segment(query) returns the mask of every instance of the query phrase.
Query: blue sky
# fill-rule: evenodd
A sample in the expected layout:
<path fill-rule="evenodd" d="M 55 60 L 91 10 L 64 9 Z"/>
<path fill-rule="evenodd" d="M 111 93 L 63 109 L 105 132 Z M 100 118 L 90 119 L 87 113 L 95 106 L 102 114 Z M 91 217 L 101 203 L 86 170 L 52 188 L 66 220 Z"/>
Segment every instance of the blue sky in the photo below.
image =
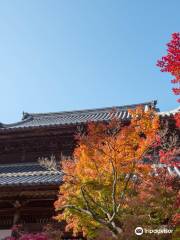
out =
<path fill-rule="evenodd" d="M 22 118 L 22 111 L 31 112 L 48 112 L 114 106 L 138 103 L 157 99 L 159 108 L 163 111 L 179 107 L 175 97 L 171 92 L 170 75 L 160 72 L 156 65 L 156 60 L 166 53 L 166 44 L 170 39 L 171 33 L 180 31 L 180 0 L 167 1 L 163 0 L 154 0 L 148 1 L 140 0 L 27 0 L 0 0 L 0 81 L 1 85 L 0 104 L 0 122 L 6 123 L 18 121 Z"/>

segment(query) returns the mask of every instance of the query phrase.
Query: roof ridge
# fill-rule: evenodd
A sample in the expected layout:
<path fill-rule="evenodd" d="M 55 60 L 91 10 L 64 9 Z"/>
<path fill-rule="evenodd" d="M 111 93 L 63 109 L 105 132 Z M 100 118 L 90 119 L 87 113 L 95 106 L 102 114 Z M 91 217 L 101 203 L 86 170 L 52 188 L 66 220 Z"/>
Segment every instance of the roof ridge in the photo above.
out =
<path fill-rule="evenodd" d="M 18 177 L 25 176 L 39 176 L 50 175 L 61 174 L 61 172 L 59 171 L 54 171 L 50 170 L 52 171 L 48 170 L 50 171 L 37 171 L 25 172 L 27 171 L 21 172 L 16 172 L 4 173 L 0 173 L 0 177 L 15 177 L 20 176 Z"/>
<path fill-rule="evenodd" d="M 66 111 L 57 112 L 41 113 L 27 113 L 23 112 L 23 120 L 15 123 L 7 124 L 2 125 L 2 128 L 0 125 L 0 131 L 3 132 L 7 131 L 6 132 L 22 130 L 34 128 L 45 127 L 65 126 L 70 125 L 81 124 L 86 123 L 90 121 L 94 122 L 101 121 L 109 121 L 112 117 L 112 112 L 114 108 L 117 112 L 118 118 L 122 120 L 127 120 L 129 117 L 128 113 L 128 109 L 133 109 L 137 107 L 137 106 L 141 106 L 146 109 L 147 107 L 151 107 L 158 111 L 156 107 L 157 101 L 153 100 L 153 101 L 146 102 L 126 105 L 118 106 L 114 106 L 102 108 L 86 109 L 82 110 Z"/>
<path fill-rule="evenodd" d="M 24 112 L 23 115 L 22 120 L 19 121 L 15 123 L 11 123 L 7 124 L 1 123 L 1 124 L 0 128 L 7 127 L 15 126 L 21 123 L 27 123 L 27 122 L 32 120 L 33 118 L 33 116 L 29 114 L 28 113 L 27 117 L 24 117 Z"/>
<path fill-rule="evenodd" d="M 40 116 L 48 115 L 55 114 L 53 115 L 66 114 L 73 114 L 93 112 L 100 111 L 107 111 L 113 109 L 122 109 L 127 110 L 129 108 L 134 108 L 132 107 L 143 105 L 143 106 L 146 105 L 156 106 L 157 102 L 157 100 L 152 100 L 152 101 L 140 103 L 132 104 L 117 106 L 105 107 L 99 108 L 85 109 L 77 110 L 63 111 L 55 112 L 39 113 L 25 113 L 24 119 L 26 119 L 26 114 L 29 119 L 30 115 L 31 117 Z"/>

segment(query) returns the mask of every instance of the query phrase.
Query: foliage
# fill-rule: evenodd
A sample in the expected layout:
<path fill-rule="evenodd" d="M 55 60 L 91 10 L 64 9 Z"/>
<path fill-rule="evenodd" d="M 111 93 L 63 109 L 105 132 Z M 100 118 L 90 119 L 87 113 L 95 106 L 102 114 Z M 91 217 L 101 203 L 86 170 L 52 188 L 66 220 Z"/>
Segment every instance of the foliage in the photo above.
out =
<path fill-rule="evenodd" d="M 64 239 L 64 234 L 63 230 L 59 229 L 59 226 L 56 226 L 56 224 L 46 224 L 48 225 L 44 225 L 43 228 L 42 232 L 34 233 L 29 233 L 23 230 L 23 226 L 21 225 L 14 225 L 12 228 L 12 236 L 10 237 L 8 237 L 4 240 L 59 240 Z"/>
<path fill-rule="evenodd" d="M 19 238 L 13 237 L 9 237 L 5 239 L 7 240 L 47 240 L 50 238 L 46 238 L 48 237 L 44 234 L 42 233 L 38 233 L 36 234 L 22 234 Z"/>
<path fill-rule="evenodd" d="M 131 214 L 135 216 L 136 220 L 130 225 L 136 224 L 134 226 L 139 225 L 143 227 L 154 229 L 162 228 L 163 226 L 174 231 L 174 234 L 166 234 L 158 236 L 150 236 L 150 239 L 176 239 L 175 234 L 178 230 L 178 226 L 180 225 L 180 214 L 179 210 L 180 202 L 180 192 L 179 194 L 180 185 L 179 176 L 172 171 L 173 168 L 179 167 L 179 163 L 178 161 L 180 154 L 180 130 L 177 126 L 177 122 L 176 115 L 169 115 L 171 116 L 161 117 L 160 122 L 160 127 L 158 132 L 158 136 L 157 140 L 152 149 L 153 162 L 154 162 L 153 166 L 154 170 L 151 175 L 149 175 L 147 179 L 143 178 L 137 187 L 139 188 L 136 198 L 132 198 L 128 208 L 131 209 Z M 125 222 L 129 223 L 128 219 L 129 217 L 127 213 Z M 125 234 L 132 232 L 131 228 L 129 231 L 125 230 Z M 148 239 L 147 234 L 143 238 Z M 131 235 L 131 239 L 135 239 Z M 129 239 L 126 236 L 125 239 Z"/>
<path fill-rule="evenodd" d="M 111 233 L 111 238 L 122 234 L 124 225 L 124 220 L 127 215 L 131 199 L 137 195 L 137 186 L 141 178 L 146 179 L 150 170 L 150 165 L 143 164 L 143 160 L 150 148 L 156 140 L 156 135 L 159 125 L 159 120 L 154 111 L 150 109 L 146 112 L 140 107 L 135 110 L 131 110 L 131 123 L 125 126 L 114 117 L 109 123 L 92 123 L 88 125 L 87 134 L 78 135 L 79 145 L 75 150 L 73 160 L 63 160 L 62 165 L 64 173 L 64 183 L 60 188 L 58 200 L 55 203 L 55 207 L 58 212 L 56 219 L 59 221 L 66 220 L 67 224 L 66 231 L 72 229 L 74 234 L 81 232 L 90 238 L 94 238 L 96 233 L 102 229 Z"/>
<path fill-rule="evenodd" d="M 55 240 L 59 240 L 63 239 L 64 233 L 63 231 L 53 224 L 48 224 L 44 226 L 44 232 L 46 235 L 48 239 Z"/>
<path fill-rule="evenodd" d="M 159 133 L 158 131 L 159 139 L 159 141 L 157 147 L 159 154 L 160 163 L 162 164 L 166 164 L 166 166 L 179 166 L 179 162 L 178 157 L 180 153 L 180 127 L 179 122 L 180 114 L 179 112 L 174 115 L 166 116 L 161 117 Z"/>
<path fill-rule="evenodd" d="M 174 94 L 176 95 L 180 95 L 180 86 L 179 88 L 180 80 L 180 33 L 178 32 L 172 34 L 172 38 L 170 42 L 167 45 L 167 55 L 162 57 L 160 61 L 159 59 L 156 66 L 160 67 L 162 72 L 169 72 L 174 78 L 175 79 L 171 80 L 171 83 L 176 84 L 178 84 L 178 87 L 174 88 L 172 88 Z M 180 102 L 180 99 L 178 99 L 178 102 Z"/>
<path fill-rule="evenodd" d="M 178 158 L 180 154 L 180 129 L 177 123 L 177 114 L 160 118 L 160 125 L 158 133 L 158 137 L 156 137 L 156 141 L 151 150 L 150 158 L 153 162 L 153 172 L 151 169 L 151 174 L 146 178 L 143 177 L 136 187 L 137 195 L 129 199 L 127 210 L 124 215 L 124 222 L 123 231 L 119 239 L 139 239 L 134 233 L 134 229 L 138 226 L 148 229 L 159 229 L 164 228 L 173 230 L 173 234 L 162 234 L 158 235 L 154 234 L 144 234 L 141 237 L 142 240 L 152 239 L 160 240 L 179 239 L 179 230 L 178 226 L 180 226 L 180 195 L 179 191 L 180 187 L 180 180 L 177 174 L 171 173 L 168 170 L 179 166 Z"/>
<path fill-rule="evenodd" d="M 25 234 L 21 236 L 19 240 L 48 240 L 47 236 L 42 233 L 38 233 L 36 234 Z"/>
<path fill-rule="evenodd" d="M 48 235 L 42 232 L 34 234 L 32 233 L 27 233 L 22 230 L 22 225 L 14 225 L 12 228 L 12 235 L 11 237 L 7 237 L 5 240 L 47 240 L 51 239 L 47 236 Z"/>
<path fill-rule="evenodd" d="M 178 113 L 176 113 L 174 117 L 175 119 L 177 129 L 178 128 L 180 128 L 180 112 Z"/>

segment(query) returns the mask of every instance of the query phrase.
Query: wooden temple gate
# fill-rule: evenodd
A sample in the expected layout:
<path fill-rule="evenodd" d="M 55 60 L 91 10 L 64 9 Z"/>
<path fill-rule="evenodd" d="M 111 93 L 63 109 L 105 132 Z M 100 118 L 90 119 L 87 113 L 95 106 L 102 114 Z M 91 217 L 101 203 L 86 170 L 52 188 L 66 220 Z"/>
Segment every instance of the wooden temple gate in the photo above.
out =
<path fill-rule="evenodd" d="M 27 231 L 37 231 L 41 229 L 43 225 L 52 221 L 52 216 L 55 214 L 53 204 L 57 196 L 59 187 L 62 181 L 62 174 L 59 165 L 62 155 L 67 156 L 71 155 L 76 144 L 74 136 L 79 128 L 86 125 L 88 121 L 109 121 L 112 117 L 114 108 L 105 108 L 101 109 L 94 109 L 90 110 L 66 112 L 39 114 L 32 114 L 24 113 L 22 121 L 14 124 L 4 124 L 0 123 L 0 229 L 9 229 L 15 224 L 22 224 Z M 128 106 L 116 107 L 116 111 L 115 116 L 125 122 L 129 121 L 128 109 L 136 107 L 140 105 L 146 108 L 155 108 L 156 101 L 146 103 Z M 55 156 L 58 168 L 52 168 L 42 165 L 37 159 L 44 157 L 50 158 L 52 155 Z"/>

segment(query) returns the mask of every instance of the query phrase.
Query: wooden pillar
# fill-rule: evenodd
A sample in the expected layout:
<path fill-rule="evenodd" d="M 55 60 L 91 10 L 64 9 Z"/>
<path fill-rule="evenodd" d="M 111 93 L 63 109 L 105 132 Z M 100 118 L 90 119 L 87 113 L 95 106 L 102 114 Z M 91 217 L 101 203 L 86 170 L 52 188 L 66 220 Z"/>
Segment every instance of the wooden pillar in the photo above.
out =
<path fill-rule="evenodd" d="M 14 205 L 15 210 L 13 218 L 13 225 L 19 224 L 17 223 L 20 221 L 21 213 L 22 204 L 17 200 L 16 200 L 13 205 Z"/>

